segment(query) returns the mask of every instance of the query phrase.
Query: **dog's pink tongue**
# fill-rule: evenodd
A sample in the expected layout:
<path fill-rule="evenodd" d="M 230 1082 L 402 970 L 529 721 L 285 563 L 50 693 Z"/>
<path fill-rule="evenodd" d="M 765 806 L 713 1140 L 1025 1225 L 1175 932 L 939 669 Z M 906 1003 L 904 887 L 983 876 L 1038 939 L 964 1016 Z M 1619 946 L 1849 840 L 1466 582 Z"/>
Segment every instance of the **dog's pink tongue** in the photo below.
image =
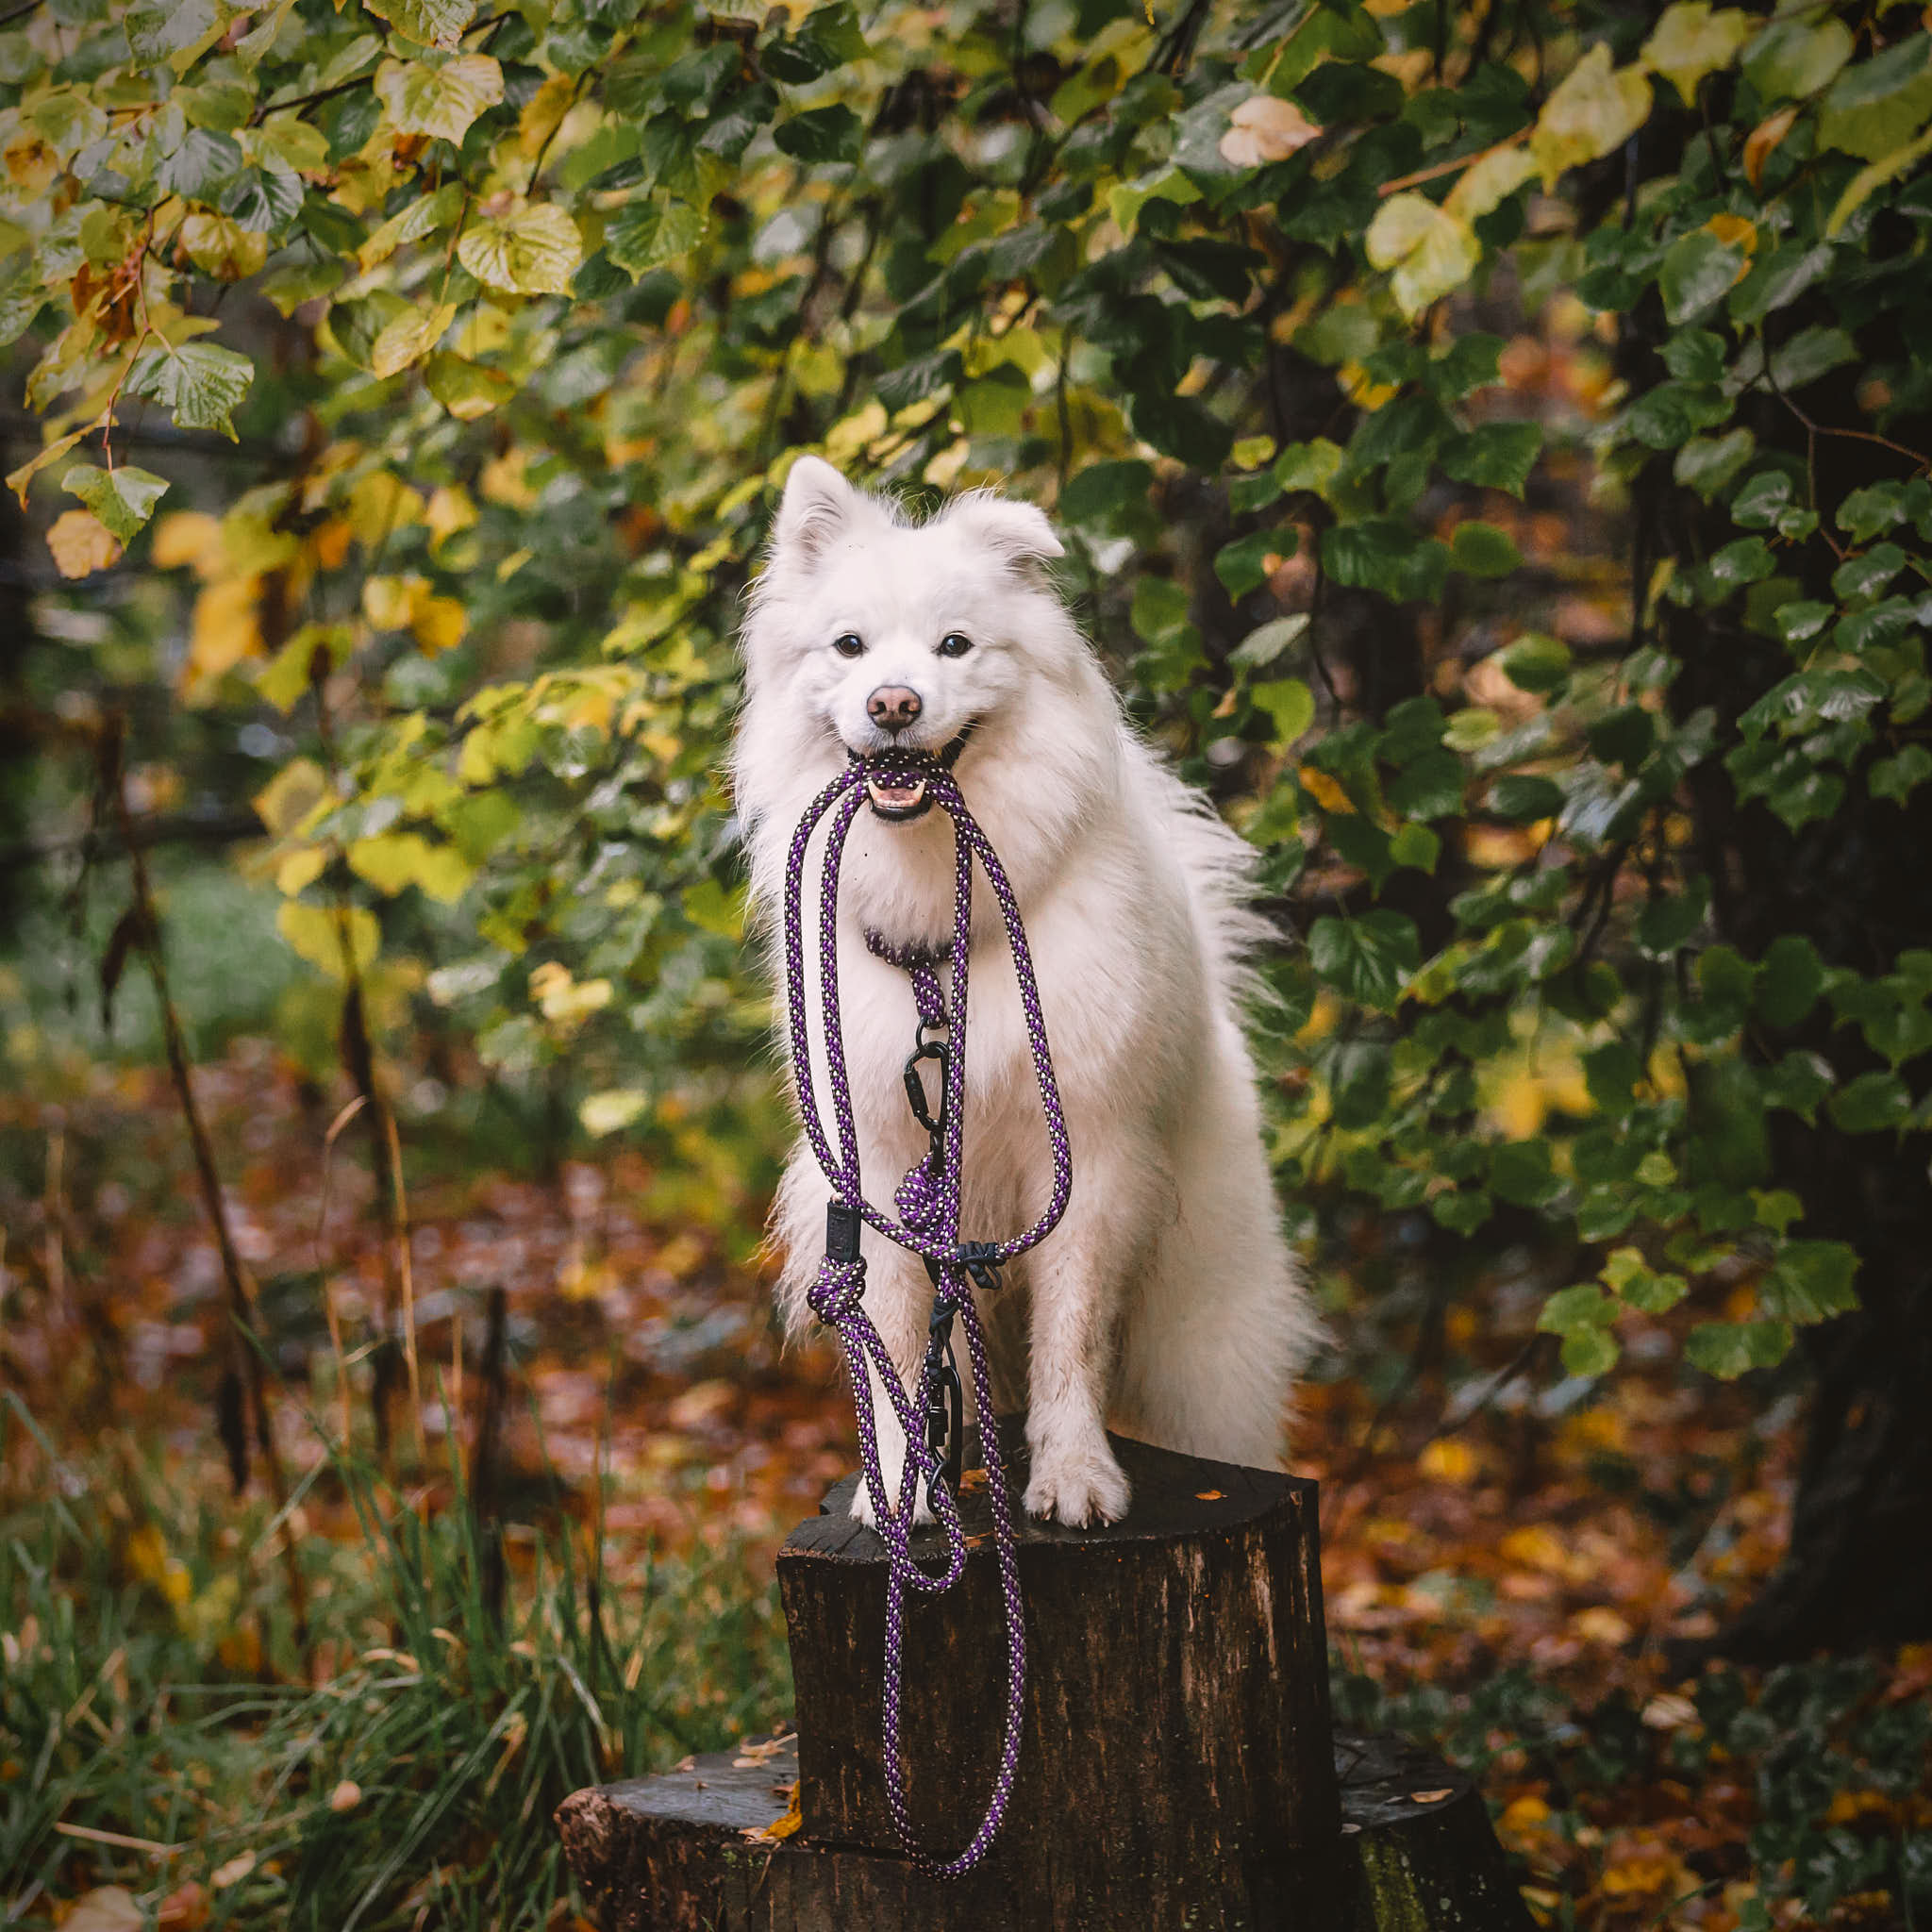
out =
<path fill-rule="evenodd" d="M 898 784 L 871 780 L 869 788 L 875 802 L 895 808 L 908 807 L 917 803 L 923 794 L 924 788 L 923 783 Z"/>

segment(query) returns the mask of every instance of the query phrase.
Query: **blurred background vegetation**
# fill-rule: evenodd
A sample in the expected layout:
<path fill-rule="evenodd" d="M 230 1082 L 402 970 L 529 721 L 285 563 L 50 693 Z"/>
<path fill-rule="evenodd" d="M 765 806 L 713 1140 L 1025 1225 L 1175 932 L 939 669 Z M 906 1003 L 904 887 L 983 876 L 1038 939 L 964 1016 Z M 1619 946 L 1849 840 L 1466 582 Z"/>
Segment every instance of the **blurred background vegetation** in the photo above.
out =
<path fill-rule="evenodd" d="M 0 292 L 11 495 L 0 507 L 0 1907 L 9 1923 L 532 1925 L 571 1916 L 546 1813 L 571 1785 L 711 1746 L 785 1716 L 770 1550 L 851 1454 L 830 1356 L 777 1345 L 754 1257 L 784 1126 L 720 768 L 738 687 L 732 632 L 786 465 L 807 447 L 919 508 L 989 482 L 1042 503 L 1069 541 L 1063 585 L 1142 725 L 1259 848 L 1282 938 L 1258 1028 L 1282 1201 L 1342 1340 L 1311 1397 L 1296 1464 L 1323 1476 L 1342 1700 L 1481 1759 L 1534 1909 L 1552 1924 L 1911 1924 L 1932 1910 L 1929 1151 L 1932 897 L 1926 891 L 1932 32 L 1907 7 L 1020 0 L 929 7 L 364 0 L 39 0 L 0 14 Z"/>

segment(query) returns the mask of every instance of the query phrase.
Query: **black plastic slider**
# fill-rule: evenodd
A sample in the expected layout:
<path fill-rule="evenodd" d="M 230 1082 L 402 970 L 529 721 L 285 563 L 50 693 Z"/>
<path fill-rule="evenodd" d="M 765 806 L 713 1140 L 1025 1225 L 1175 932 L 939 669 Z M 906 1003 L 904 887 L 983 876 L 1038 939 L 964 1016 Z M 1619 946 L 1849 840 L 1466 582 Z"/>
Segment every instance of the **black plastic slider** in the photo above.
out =
<path fill-rule="evenodd" d="M 825 1251 L 828 1259 L 841 1264 L 859 1259 L 861 1221 L 858 1210 L 853 1205 L 834 1200 L 827 1204 Z"/>

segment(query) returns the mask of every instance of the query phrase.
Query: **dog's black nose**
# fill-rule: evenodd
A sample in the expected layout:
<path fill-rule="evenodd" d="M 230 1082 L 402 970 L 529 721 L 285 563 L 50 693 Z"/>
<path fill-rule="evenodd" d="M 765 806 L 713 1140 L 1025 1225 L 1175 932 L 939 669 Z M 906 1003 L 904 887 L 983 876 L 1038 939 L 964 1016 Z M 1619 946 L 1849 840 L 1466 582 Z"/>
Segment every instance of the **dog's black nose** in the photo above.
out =
<path fill-rule="evenodd" d="M 867 702 L 868 715 L 878 727 L 889 733 L 896 734 L 917 719 L 922 711 L 922 701 L 917 692 L 907 687 L 880 687 L 872 692 Z"/>

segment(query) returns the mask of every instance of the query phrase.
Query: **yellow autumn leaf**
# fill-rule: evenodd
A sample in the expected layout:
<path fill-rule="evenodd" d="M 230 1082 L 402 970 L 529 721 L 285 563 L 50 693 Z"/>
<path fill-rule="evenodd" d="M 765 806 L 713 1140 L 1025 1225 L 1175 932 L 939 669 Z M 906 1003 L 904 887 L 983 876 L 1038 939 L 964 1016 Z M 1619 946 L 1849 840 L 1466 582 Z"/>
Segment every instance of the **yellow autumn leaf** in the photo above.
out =
<path fill-rule="evenodd" d="M 505 96 L 501 65 L 486 53 L 466 52 L 438 62 L 385 60 L 377 71 L 374 86 L 394 128 L 401 133 L 436 137 L 460 143 L 476 118 Z"/>
<path fill-rule="evenodd" d="M 339 910 L 309 905 L 291 898 L 278 908 L 277 930 L 291 951 L 336 981 L 346 979 L 343 962 L 344 941 L 358 973 L 365 972 L 377 957 L 381 929 L 370 909 L 358 905 Z"/>
<path fill-rule="evenodd" d="M 1493 210 L 1502 201 L 1538 173 L 1537 161 L 1523 146 L 1495 147 L 1478 158 L 1458 179 L 1443 204 L 1445 213 L 1468 224 Z"/>
<path fill-rule="evenodd" d="M 466 607 L 455 597 L 438 595 L 420 597 L 410 614 L 409 626 L 417 641 L 426 655 L 433 656 L 454 648 L 461 642 L 467 631 L 468 614 Z"/>
<path fill-rule="evenodd" d="M 304 821 L 327 793 L 327 780 L 321 765 L 306 758 L 298 758 L 284 767 L 250 802 L 268 831 L 279 838 L 289 835 Z M 285 892 L 300 889 L 283 886 Z"/>
<path fill-rule="evenodd" d="M 247 658 L 260 654 L 262 647 L 258 610 L 259 579 L 252 575 L 220 579 L 208 585 L 196 596 L 191 623 L 189 668 L 203 678 L 218 677 Z"/>
<path fill-rule="evenodd" d="M 531 971 L 528 985 L 545 1018 L 563 1026 L 573 1026 L 610 1003 L 614 990 L 609 980 L 601 978 L 577 983 L 566 966 L 551 960 Z"/>
<path fill-rule="evenodd" d="M 221 521 L 204 511 L 176 511 L 160 517 L 155 525 L 150 550 L 151 564 L 160 570 L 190 567 L 205 579 L 220 568 L 225 554 Z"/>
<path fill-rule="evenodd" d="M 577 82 L 568 75 L 557 74 L 545 79 L 524 106 L 519 115 L 517 139 L 520 152 L 527 159 L 534 159 L 560 125 L 577 92 Z"/>
<path fill-rule="evenodd" d="M 1391 195 L 1379 208 L 1366 237 L 1366 251 L 1373 267 L 1392 271 L 1391 285 L 1399 308 L 1411 319 L 1467 280 L 1480 258 L 1480 247 L 1467 225 L 1417 192 Z"/>
<path fill-rule="evenodd" d="M 350 491 L 347 521 L 364 550 L 376 551 L 397 531 L 422 520 L 425 499 L 388 471 L 376 471 L 358 479 Z"/>
<path fill-rule="evenodd" d="M 580 234 L 569 214 L 550 203 L 527 203 L 502 216 L 478 222 L 465 230 L 457 251 L 461 265 L 487 286 L 517 294 L 567 293 L 583 253 Z"/>
<path fill-rule="evenodd" d="M 426 309 L 411 309 L 396 316 L 378 332 L 370 347 L 370 372 L 379 378 L 388 378 L 425 357 L 436 345 L 457 314 L 456 304 L 437 304 Z"/>
<path fill-rule="evenodd" d="M 1740 249 L 1747 257 L 1755 253 L 1758 239 L 1758 229 L 1748 218 L 1729 212 L 1719 212 L 1704 224 L 1704 228 L 1724 244 Z"/>
<path fill-rule="evenodd" d="M 326 854 L 322 847 L 306 847 L 291 853 L 276 866 L 275 880 L 278 891 L 286 897 L 295 897 L 319 876 L 326 864 Z"/>
<path fill-rule="evenodd" d="M 1542 173 L 1545 189 L 1552 192 L 1566 169 L 1610 154 L 1642 125 L 1650 111 L 1651 85 L 1645 74 L 1636 66 L 1614 70 L 1609 44 L 1599 42 L 1550 95 L 1530 136 L 1530 147 Z"/>
<path fill-rule="evenodd" d="M 182 222 L 178 242 L 195 266 L 220 280 L 236 281 L 260 272 L 267 259 L 267 236 L 248 229 L 230 217 L 207 210 L 196 210 Z"/>
<path fill-rule="evenodd" d="M 618 1089 L 600 1091 L 588 1096 L 579 1104 L 578 1118 L 586 1131 L 596 1138 L 626 1128 L 642 1115 L 649 1104 L 648 1094 L 639 1089 Z"/>
<path fill-rule="evenodd" d="M 124 545 L 91 510 L 76 508 L 64 511 L 48 529 L 45 541 L 61 575 L 71 579 L 83 578 L 116 562 L 124 552 Z"/>
<path fill-rule="evenodd" d="M 395 630 L 405 628 L 409 625 L 419 598 L 428 591 L 427 580 L 420 575 L 412 574 L 408 575 L 381 575 L 365 579 L 362 587 L 361 603 L 364 615 L 376 630 Z"/>
<path fill-rule="evenodd" d="M 1680 0 L 1666 9 L 1640 52 L 1641 60 L 1672 82 L 1687 105 L 1694 105 L 1696 91 L 1704 77 L 1729 64 L 1756 25 L 1740 8 L 1713 8 L 1707 0 Z"/>
<path fill-rule="evenodd" d="M 434 844 L 413 831 L 379 835 L 352 841 L 346 855 L 350 868 L 386 896 L 393 896 L 413 884 L 441 903 L 450 904 L 460 898 L 474 875 L 474 870 L 453 846 Z"/>
<path fill-rule="evenodd" d="M 486 461 L 478 476 L 478 487 L 486 501 L 495 502 L 513 508 L 527 509 L 536 503 L 536 492 L 524 478 L 528 459 L 527 452 L 519 446 Z"/>
<path fill-rule="evenodd" d="M 1790 106 L 1767 117 L 1755 127 L 1744 142 L 1742 159 L 1745 174 L 1754 191 L 1761 188 L 1764 168 L 1770 156 L 1783 141 L 1797 118 L 1799 107 Z"/>
<path fill-rule="evenodd" d="M 439 550 L 450 537 L 475 525 L 479 519 L 476 508 L 467 490 L 461 484 L 437 487 L 428 500 L 425 520 L 430 531 L 432 552 Z"/>
<path fill-rule="evenodd" d="M 1343 788 L 1330 775 L 1310 765 L 1304 764 L 1297 769 L 1297 778 L 1302 788 L 1326 810 L 1353 814 L 1356 808 Z"/>

